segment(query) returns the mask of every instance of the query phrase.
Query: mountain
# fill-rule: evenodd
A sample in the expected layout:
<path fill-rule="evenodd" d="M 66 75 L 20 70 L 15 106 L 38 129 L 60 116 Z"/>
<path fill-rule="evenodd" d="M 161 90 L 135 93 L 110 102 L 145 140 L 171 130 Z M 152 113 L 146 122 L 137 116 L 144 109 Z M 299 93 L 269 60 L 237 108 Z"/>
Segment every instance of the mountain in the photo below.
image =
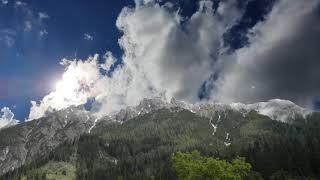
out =
<path fill-rule="evenodd" d="M 234 109 L 243 112 L 249 112 L 253 110 L 260 114 L 265 115 L 271 118 L 271 119 L 278 120 L 280 121 L 289 123 L 297 119 L 306 118 L 307 115 L 311 113 L 312 112 L 299 106 L 290 101 L 286 100 L 274 99 L 272 99 L 266 102 L 261 102 L 252 104 L 232 103 L 231 106 Z"/>
<path fill-rule="evenodd" d="M 103 120 L 107 120 L 123 122 L 134 117 L 156 111 L 157 110 L 165 108 L 173 108 L 173 107 L 185 109 L 190 111 L 200 116 L 210 118 L 216 114 L 224 114 L 229 111 L 236 111 L 240 113 L 244 116 L 250 112 L 255 111 L 259 114 L 267 116 L 272 119 L 288 123 L 292 122 L 298 119 L 305 119 L 307 115 L 312 113 L 312 112 L 299 106 L 288 100 L 272 99 L 266 102 L 261 102 L 252 104 L 234 103 L 230 104 L 218 103 L 198 103 L 194 104 L 186 103 L 182 101 L 177 101 L 173 97 L 169 103 L 158 98 L 153 99 L 144 99 L 136 106 L 132 107 L 128 107 L 108 116 L 97 120 L 98 121 Z"/>
<path fill-rule="evenodd" d="M 61 143 L 78 137 L 82 134 L 88 131 L 88 130 L 93 123 L 93 117 L 81 107 L 71 107 L 70 108 L 60 111 L 52 113 L 46 117 L 36 120 L 27 122 L 6 128 L 0 131 L 0 175 L 23 165 L 31 163 L 35 158 L 43 156 L 47 153 L 56 148 Z"/>
<path fill-rule="evenodd" d="M 64 110 L 51 113 L 41 119 L 32 121 L 7 128 L 0 131 L 0 163 L 2 179 L 14 179 L 38 177 L 50 177 L 54 179 L 65 177 L 81 179 L 114 179 L 118 178 L 131 179 L 144 179 L 148 178 L 165 179 L 174 179 L 175 175 L 170 170 L 170 157 L 174 152 L 198 150 L 204 155 L 217 157 L 228 160 L 238 155 L 245 157 L 252 164 L 254 171 L 266 178 L 276 175 L 284 171 L 291 176 L 300 177 L 319 177 L 320 157 L 320 130 L 320 115 L 302 110 L 288 101 L 274 100 L 254 105 L 210 103 L 192 104 L 177 101 L 165 102 L 159 99 L 145 99 L 137 106 L 127 108 L 103 118 L 97 119 L 81 107 L 71 107 Z M 261 109 L 273 109 L 272 113 L 265 114 Z"/>

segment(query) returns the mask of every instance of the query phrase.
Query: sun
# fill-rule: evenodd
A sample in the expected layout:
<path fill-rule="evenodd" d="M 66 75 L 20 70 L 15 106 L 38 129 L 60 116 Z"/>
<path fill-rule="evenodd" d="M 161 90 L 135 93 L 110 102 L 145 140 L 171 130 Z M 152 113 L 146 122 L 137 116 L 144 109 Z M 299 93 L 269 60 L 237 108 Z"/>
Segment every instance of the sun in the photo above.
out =
<path fill-rule="evenodd" d="M 57 95 L 62 97 L 69 98 L 67 97 L 71 98 L 75 96 L 76 96 L 79 85 L 77 82 L 78 81 L 66 80 L 61 80 L 56 83 L 56 91 Z"/>
<path fill-rule="evenodd" d="M 39 104 L 33 101 L 32 112 L 29 116 L 31 120 L 37 118 L 44 116 L 48 110 L 59 110 L 67 108 L 71 106 L 79 106 L 85 104 L 88 100 L 96 97 L 102 92 L 101 83 L 106 81 L 100 73 L 100 66 L 97 59 L 98 57 L 97 55 L 85 60 L 62 60 L 60 64 L 64 66 L 64 71 L 62 75 L 59 79 L 59 81 L 52 82 L 53 90 L 47 95 L 43 98 Z"/>
<path fill-rule="evenodd" d="M 63 75 L 61 79 L 57 83 L 56 81 L 55 90 L 53 93 L 53 98 L 57 107 L 60 107 L 57 109 L 63 108 L 70 105 L 77 105 L 84 104 L 88 98 L 92 96 L 92 88 L 93 90 L 92 83 L 93 85 L 92 80 L 95 79 L 91 77 L 90 74 L 87 69 L 79 68 L 79 66 L 70 66 Z"/>

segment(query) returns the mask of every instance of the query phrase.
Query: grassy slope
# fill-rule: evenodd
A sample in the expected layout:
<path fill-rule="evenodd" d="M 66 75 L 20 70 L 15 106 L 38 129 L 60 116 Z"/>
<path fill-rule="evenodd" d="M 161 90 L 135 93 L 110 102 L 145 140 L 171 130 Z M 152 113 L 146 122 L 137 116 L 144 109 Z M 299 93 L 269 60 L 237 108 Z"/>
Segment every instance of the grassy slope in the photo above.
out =
<path fill-rule="evenodd" d="M 34 169 L 30 171 L 20 179 L 23 180 L 27 180 L 27 177 L 31 175 L 39 175 L 46 174 L 46 178 L 49 180 L 74 180 L 76 176 L 76 168 L 72 163 L 64 162 L 57 162 L 51 161 L 46 164 L 36 169 Z"/>

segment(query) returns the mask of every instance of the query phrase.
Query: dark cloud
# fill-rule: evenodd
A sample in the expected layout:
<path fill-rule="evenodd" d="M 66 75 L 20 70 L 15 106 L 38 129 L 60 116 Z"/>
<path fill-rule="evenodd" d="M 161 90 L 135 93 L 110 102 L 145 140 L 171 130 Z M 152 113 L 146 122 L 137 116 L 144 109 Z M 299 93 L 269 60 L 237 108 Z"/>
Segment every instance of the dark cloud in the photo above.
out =
<path fill-rule="evenodd" d="M 273 98 L 279 98 L 291 100 L 305 106 L 309 105 L 314 101 L 320 98 L 320 84 L 318 80 L 320 76 L 320 53 L 319 49 L 320 35 L 319 7 L 319 1 L 314 0 L 307 3 L 300 1 L 289 1 L 283 0 L 276 4 L 271 14 L 267 18 L 265 22 L 259 24 L 253 29 L 253 33 L 249 47 L 242 48 L 234 56 L 236 61 L 230 71 L 226 73 L 225 85 L 222 89 L 223 98 L 233 101 L 254 102 L 267 100 Z"/>

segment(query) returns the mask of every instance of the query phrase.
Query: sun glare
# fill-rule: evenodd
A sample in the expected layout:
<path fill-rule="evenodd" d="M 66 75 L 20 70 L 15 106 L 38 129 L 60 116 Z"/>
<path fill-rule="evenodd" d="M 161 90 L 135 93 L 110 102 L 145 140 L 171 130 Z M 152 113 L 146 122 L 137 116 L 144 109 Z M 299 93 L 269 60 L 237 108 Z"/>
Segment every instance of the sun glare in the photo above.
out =
<path fill-rule="evenodd" d="M 70 81 L 66 80 L 62 80 L 56 83 L 56 90 L 57 94 L 60 94 L 58 95 L 68 98 L 66 97 L 71 97 L 75 96 L 76 92 L 76 89 L 77 91 L 79 85 L 78 85 L 77 81 Z"/>
<path fill-rule="evenodd" d="M 87 99 L 93 96 L 92 85 L 97 80 L 99 76 L 99 72 L 94 63 L 92 62 L 88 64 L 84 64 L 80 60 L 80 62 L 69 65 L 62 77 L 60 81 L 56 82 L 55 86 L 55 90 L 50 96 L 56 109 L 60 109 L 66 107 L 70 105 L 79 105 L 85 103 Z"/>

